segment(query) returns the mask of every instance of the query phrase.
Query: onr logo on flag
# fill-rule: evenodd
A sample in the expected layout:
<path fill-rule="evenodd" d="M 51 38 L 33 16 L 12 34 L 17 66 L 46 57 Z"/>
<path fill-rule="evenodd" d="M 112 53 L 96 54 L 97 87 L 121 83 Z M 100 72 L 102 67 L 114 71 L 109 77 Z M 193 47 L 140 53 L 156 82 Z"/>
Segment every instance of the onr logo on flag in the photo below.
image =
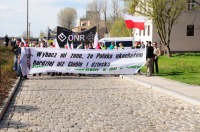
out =
<path fill-rule="evenodd" d="M 91 31 L 90 34 L 86 37 L 91 43 L 94 39 L 94 35 Z"/>
<path fill-rule="evenodd" d="M 62 34 L 58 35 L 59 40 L 62 42 L 66 40 L 68 38 L 63 34 L 65 33 L 60 33 Z"/>

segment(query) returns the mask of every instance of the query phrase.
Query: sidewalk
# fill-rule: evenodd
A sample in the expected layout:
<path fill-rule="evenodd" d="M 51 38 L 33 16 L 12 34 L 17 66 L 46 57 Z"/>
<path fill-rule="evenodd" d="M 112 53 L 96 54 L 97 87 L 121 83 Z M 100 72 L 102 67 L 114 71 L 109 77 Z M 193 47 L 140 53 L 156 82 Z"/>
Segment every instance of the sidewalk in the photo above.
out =
<path fill-rule="evenodd" d="M 186 102 L 190 103 L 194 105 L 200 106 L 200 86 L 194 86 L 192 85 L 179 82 L 167 79 L 156 76 L 146 77 L 146 75 L 120 75 L 121 78 L 125 79 L 148 88 L 151 88 L 165 94 L 169 95 Z"/>

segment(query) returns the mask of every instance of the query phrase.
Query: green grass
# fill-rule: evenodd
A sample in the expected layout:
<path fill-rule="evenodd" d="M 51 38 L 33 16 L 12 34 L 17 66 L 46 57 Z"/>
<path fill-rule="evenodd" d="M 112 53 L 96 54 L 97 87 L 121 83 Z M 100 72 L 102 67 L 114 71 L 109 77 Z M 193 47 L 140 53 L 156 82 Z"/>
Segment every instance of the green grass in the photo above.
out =
<path fill-rule="evenodd" d="M 173 54 L 173 57 L 170 58 L 164 55 L 165 56 L 160 56 L 158 61 L 159 65 L 159 74 L 155 75 L 158 76 L 174 80 L 189 84 L 196 85 L 200 86 L 200 53 L 185 53 L 183 54 Z M 146 67 L 142 69 L 144 70 Z"/>

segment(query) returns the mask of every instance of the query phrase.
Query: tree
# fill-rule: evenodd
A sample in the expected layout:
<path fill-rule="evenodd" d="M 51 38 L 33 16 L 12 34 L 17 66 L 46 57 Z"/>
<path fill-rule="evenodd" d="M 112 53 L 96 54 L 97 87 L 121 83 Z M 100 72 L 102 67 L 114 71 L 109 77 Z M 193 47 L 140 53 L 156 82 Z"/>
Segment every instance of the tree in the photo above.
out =
<path fill-rule="evenodd" d="M 58 21 L 59 25 L 65 28 L 67 28 L 71 30 L 74 26 L 75 27 L 77 15 L 76 10 L 72 8 L 67 7 L 67 8 L 62 9 L 58 14 Z"/>
<path fill-rule="evenodd" d="M 47 35 L 44 34 L 46 33 L 41 30 L 40 33 L 39 38 L 43 38 Z"/>
<path fill-rule="evenodd" d="M 112 0 L 112 10 L 113 12 L 111 14 L 111 18 L 113 22 L 114 22 L 119 19 L 120 15 L 119 1 L 120 0 Z"/>
<path fill-rule="evenodd" d="M 159 37 L 162 44 L 166 47 L 168 56 L 171 57 L 170 43 L 170 39 L 172 28 L 174 24 L 180 15 L 187 10 L 187 0 L 145 0 L 147 1 L 139 0 L 126 0 L 127 3 L 128 1 L 128 11 L 131 13 L 137 13 L 141 15 L 145 16 L 151 19 L 152 19 L 156 26 Z"/>
<path fill-rule="evenodd" d="M 102 9 L 103 4 L 101 0 L 93 0 L 93 1 L 87 4 L 87 13 L 88 11 L 86 18 L 91 20 L 91 23 L 95 25 L 93 26 L 97 26 L 97 33 L 100 29 L 100 24 Z"/>
<path fill-rule="evenodd" d="M 25 30 L 22 34 L 21 36 L 25 39 L 27 38 L 27 31 Z M 30 38 L 33 38 L 32 32 L 30 32 Z"/>
<path fill-rule="evenodd" d="M 108 1 L 104 0 L 103 5 L 103 6 L 102 10 L 104 19 L 105 23 L 104 21 L 105 25 L 105 34 L 108 34 L 108 30 L 107 21 L 107 2 Z"/>
<path fill-rule="evenodd" d="M 127 29 L 125 24 L 124 20 L 120 19 L 118 20 L 116 20 L 112 26 L 110 30 L 110 35 L 113 37 L 128 37 L 133 36 L 131 34 L 131 30 Z"/>

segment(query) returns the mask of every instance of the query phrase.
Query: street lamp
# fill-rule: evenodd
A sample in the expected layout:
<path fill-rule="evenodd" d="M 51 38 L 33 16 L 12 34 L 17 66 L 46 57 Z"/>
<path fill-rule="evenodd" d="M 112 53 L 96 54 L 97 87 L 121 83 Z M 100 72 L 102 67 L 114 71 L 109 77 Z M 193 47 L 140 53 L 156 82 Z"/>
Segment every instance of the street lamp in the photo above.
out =
<path fill-rule="evenodd" d="M 28 0 L 27 1 L 27 40 L 29 43 L 29 34 L 28 25 L 29 27 L 28 18 L 28 4 L 29 6 L 28 2 L 29 4 Z"/>
<path fill-rule="evenodd" d="M 30 40 L 30 24 L 32 23 L 29 23 L 29 31 L 28 36 L 28 40 Z"/>

